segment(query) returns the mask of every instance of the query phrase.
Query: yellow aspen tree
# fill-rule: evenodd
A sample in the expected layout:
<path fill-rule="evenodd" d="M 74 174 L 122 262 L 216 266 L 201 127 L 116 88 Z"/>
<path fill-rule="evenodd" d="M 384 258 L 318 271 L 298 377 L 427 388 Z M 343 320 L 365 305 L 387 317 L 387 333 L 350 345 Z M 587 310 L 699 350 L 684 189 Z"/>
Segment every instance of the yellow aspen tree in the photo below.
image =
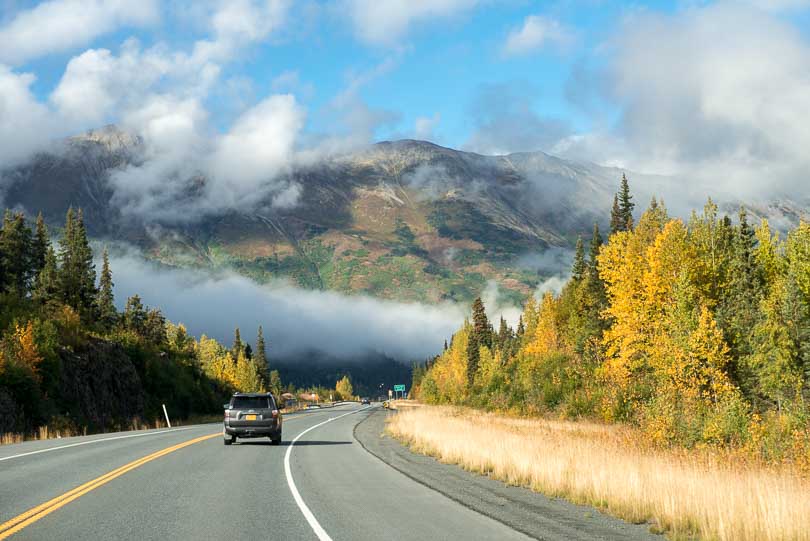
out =
<path fill-rule="evenodd" d="M 641 317 L 644 312 L 643 280 L 646 262 L 639 245 L 635 240 L 633 232 L 621 231 L 613 235 L 609 243 L 603 247 L 598 258 L 600 276 L 605 281 L 608 304 L 605 314 L 614 323 L 605 332 L 603 336 L 606 356 L 604 371 L 606 377 L 622 386 L 628 382 L 634 367 L 644 355 L 644 335 Z"/>
<path fill-rule="evenodd" d="M 755 234 L 757 241 L 757 245 L 754 251 L 755 259 L 762 269 L 766 285 L 770 287 L 784 271 L 784 261 L 781 255 L 783 248 L 779 238 L 778 232 L 772 234 L 768 221 L 763 218 L 759 227 L 755 229 Z"/>
<path fill-rule="evenodd" d="M 698 390 L 700 397 L 706 405 L 715 405 L 732 394 L 736 390 L 726 373 L 726 369 L 730 361 L 729 348 L 712 314 L 707 307 L 702 306 L 697 328 L 692 334 L 689 344 L 689 364 L 686 371 L 683 375 L 685 387 L 691 387 Z"/>
<path fill-rule="evenodd" d="M 531 354 L 543 354 L 553 352 L 569 352 L 570 348 L 568 348 L 563 339 L 558 319 L 559 317 L 559 308 L 560 300 L 554 296 L 552 292 L 546 292 L 541 300 L 537 315 L 537 322 L 533 333 L 531 342 L 526 346 L 526 353 Z"/>
<path fill-rule="evenodd" d="M 524 336 L 529 337 L 533 336 L 538 320 L 538 306 L 533 296 L 529 296 L 524 307 L 523 320 L 525 327 L 525 332 Z M 528 338 L 529 341 L 532 338 Z"/>
<path fill-rule="evenodd" d="M 810 302 L 810 225 L 803 220 L 798 227 L 789 233 L 787 240 L 785 249 L 787 258 L 796 283 L 806 302 Z"/>
<path fill-rule="evenodd" d="M 33 322 L 29 321 L 23 326 L 15 325 L 15 331 L 13 337 L 15 354 L 17 362 L 28 368 L 37 380 L 40 380 L 39 368 L 43 359 L 38 350 L 35 339 Z"/>

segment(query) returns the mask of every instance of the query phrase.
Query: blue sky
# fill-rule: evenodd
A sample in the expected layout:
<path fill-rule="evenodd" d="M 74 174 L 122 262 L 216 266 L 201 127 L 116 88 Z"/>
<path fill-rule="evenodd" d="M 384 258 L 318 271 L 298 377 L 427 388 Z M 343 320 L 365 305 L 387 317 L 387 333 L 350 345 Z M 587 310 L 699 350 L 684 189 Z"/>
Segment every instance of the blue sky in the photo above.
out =
<path fill-rule="evenodd" d="M 576 131 L 590 130 L 592 111 L 584 111 L 566 95 L 573 70 L 601 62 L 599 49 L 626 14 L 643 10 L 671 11 L 677 5 L 671 1 L 619 3 L 593 0 L 548 2 L 508 1 L 494 2 L 454 2 L 446 11 L 418 18 L 405 30 L 396 30 L 390 42 L 362 35 L 345 12 L 351 2 L 298 2 L 288 4 L 283 25 L 262 40 L 248 45 L 223 68 L 218 86 L 204 101 L 219 130 L 224 130 L 249 103 L 280 90 L 293 92 L 310 112 L 307 128 L 315 132 L 329 130 L 329 103 L 356 80 L 367 78 L 356 93 L 372 110 L 386 113 L 374 131 L 374 139 L 416 136 L 415 124 L 420 117 L 433 121 L 432 138 L 446 145 L 462 147 L 476 128 L 476 102 L 492 86 L 508 87 L 540 117 L 557 119 Z M 210 33 L 205 20 L 188 3 L 156 4 L 157 15 L 146 22 L 123 22 L 118 27 L 70 45 L 27 57 L 14 64 L 14 70 L 36 74 L 31 90 L 39 100 L 46 101 L 59 82 L 70 59 L 88 49 L 107 49 L 116 54 L 125 40 L 136 38 L 144 49 L 163 44 L 180 51 L 191 51 L 195 42 Z M 517 31 L 533 16 L 558 23 L 565 37 L 560 44 L 553 37 L 538 41 L 519 52 L 507 53 L 504 46 L 511 32 Z M 43 3 L 6 1 L 2 20 L 8 27 L 15 19 Z M 236 103 L 230 88 L 237 83 L 244 103 Z M 295 84 L 281 84 L 277 78 L 296 79 Z"/>
<path fill-rule="evenodd" d="M 541 150 L 565 157 L 655 173 L 684 175 L 728 189 L 755 188 L 766 178 L 786 191 L 800 187 L 810 163 L 805 149 L 810 145 L 810 0 L 671 0 L 622 2 L 602 0 L 179 0 L 164 3 L 157 0 L 52 0 L 45 2 L 0 0 L 0 148 L 0 165 L 19 162 L 54 139 L 113 122 L 144 137 L 155 163 L 150 175 L 177 174 L 192 159 L 200 171 L 212 174 L 238 163 L 244 176 L 227 182 L 251 189 L 292 163 L 384 139 L 422 137 L 447 146 L 491 154 Z"/>

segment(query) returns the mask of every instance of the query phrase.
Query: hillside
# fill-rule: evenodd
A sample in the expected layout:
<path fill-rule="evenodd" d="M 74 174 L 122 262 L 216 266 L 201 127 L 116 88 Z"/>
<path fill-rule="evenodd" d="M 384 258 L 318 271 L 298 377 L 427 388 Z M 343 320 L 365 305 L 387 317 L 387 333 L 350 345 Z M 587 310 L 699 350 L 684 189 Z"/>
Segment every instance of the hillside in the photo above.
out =
<path fill-rule="evenodd" d="M 298 202 L 289 208 L 273 208 L 267 201 L 236 212 L 198 214 L 188 211 L 206 179 L 192 178 L 171 222 L 164 217 L 174 210 L 165 204 L 160 218 L 122 208 L 124 199 L 110 179 L 112 173 L 144 161 L 144 142 L 139 138 L 111 126 L 58 142 L 50 153 L 41 154 L 24 166 L 4 173 L 5 205 L 22 207 L 29 213 L 43 212 L 48 224 L 61 224 L 68 206 L 83 207 L 89 230 L 94 236 L 134 244 L 150 258 L 168 265 L 233 270 L 261 282 L 281 276 L 302 287 L 370 294 L 381 298 L 428 302 L 445 299 L 470 301 L 495 279 L 506 296 L 519 302 L 542 281 L 568 264 L 555 247 L 571 248 L 578 232 L 588 235 L 595 220 L 603 224 L 622 170 L 560 159 L 540 152 L 488 157 L 446 148 L 424 141 L 405 140 L 379 143 L 354 152 L 325 157 L 292 168 L 286 180 L 300 187 Z M 637 199 L 644 202 L 654 193 L 671 193 L 669 178 L 631 175 L 638 184 Z"/>

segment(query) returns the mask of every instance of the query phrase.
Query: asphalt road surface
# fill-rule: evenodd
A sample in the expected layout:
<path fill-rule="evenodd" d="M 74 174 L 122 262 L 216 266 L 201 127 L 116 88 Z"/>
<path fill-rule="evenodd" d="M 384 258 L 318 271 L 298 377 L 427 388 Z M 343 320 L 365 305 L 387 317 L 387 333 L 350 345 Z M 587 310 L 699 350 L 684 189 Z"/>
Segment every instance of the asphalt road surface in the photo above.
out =
<path fill-rule="evenodd" d="M 354 438 L 353 428 L 378 407 L 347 405 L 284 416 L 284 440 L 282 446 L 271 446 L 268 439 L 242 440 L 234 446 L 223 446 L 220 424 L 23 443 L 0 447 L 0 539 L 162 540 L 167 539 L 230 539 L 351 540 L 408 539 L 419 540 L 464 539 L 509 540 L 529 537 L 418 482 L 367 452 Z"/>

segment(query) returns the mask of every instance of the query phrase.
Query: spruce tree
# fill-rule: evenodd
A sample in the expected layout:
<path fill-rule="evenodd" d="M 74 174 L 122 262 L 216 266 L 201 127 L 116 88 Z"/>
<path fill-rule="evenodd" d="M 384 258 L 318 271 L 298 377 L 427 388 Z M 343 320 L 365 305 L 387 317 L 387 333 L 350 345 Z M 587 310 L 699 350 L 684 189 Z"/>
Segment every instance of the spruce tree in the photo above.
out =
<path fill-rule="evenodd" d="M 577 239 L 574 258 L 572 268 L 572 278 L 576 283 L 582 280 L 585 274 L 586 268 L 586 264 L 584 254 L 584 246 L 581 235 Z"/>
<path fill-rule="evenodd" d="M 614 194 L 613 205 L 611 211 L 611 221 L 610 225 L 611 229 L 611 235 L 621 231 L 625 231 L 625 221 L 623 220 L 621 211 L 619 205 L 618 194 Z"/>
<path fill-rule="evenodd" d="M 109 263 L 109 257 L 106 247 L 103 252 L 103 261 L 98 290 L 96 298 L 96 310 L 101 326 L 105 329 L 109 330 L 114 326 L 118 318 L 118 314 L 114 304 L 114 300 L 112 275 Z"/>
<path fill-rule="evenodd" d="M 48 249 L 50 244 L 47 228 L 41 213 L 37 216 L 35 233 L 32 246 L 33 272 L 34 276 L 38 276 L 41 271 L 44 267 Z"/>
<path fill-rule="evenodd" d="M 128 298 L 124 312 L 122 317 L 124 325 L 127 330 L 131 331 L 140 336 L 146 335 L 146 326 L 147 314 L 139 296 L 136 294 Z"/>
<path fill-rule="evenodd" d="M 44 266 L 37 277 L 32 295 L 35 301 L 44 304 L 55 302 L 59 299 L 60 289 L 56 255 L 52 246 L 49 245 L 47 249 Z"/>
<path fill-rule="evenodd" d="M 60 246 L 60 287 L 63 301 L 77 311 L 85 321 L 94 319 L 95 313 L 95 301 L 97 292 L 95 287 L 96 275 L 93 260 L 93 254 L 89 244 L 81 209 L 76 214 L 71 207 L 67 213 L 64 237 Z"/>
<path fill-rule="evenodd" d="M 266 345 L 262 326 L 260 325 L 257 332 L 256 349 L 254 356 L 255 361 L 260 370 L 269 376 L 270 370 L 266 352 Z"/>
<path fill-rule="evenodd" d="M 83 217 L 83 211 L 80 209 L 77 217 L 75 235 L 75 252 L 76 256 L 80 301 L 79 311 L 83 311 L 88 319 L 92 319 L 95 311 L 95 299 L 97 294 L 96 285 L 96 276 L 93 253 L 89 243 Z"/>
<path fill-rule="evenodd" d="M 500 321 L 498 335 L 498 346 L 501 351 L 504 352 L 511 338 L 511 333 L 509 328 L 503 316 L 501 316 Z"/>
<path fill-rule="evenodd" d="M 161 345 L 166 344 L 167 340 L 166 325 L 166 320 L 161 311 L 156 308 L 148 310 L 144 325 L 144 332 L 142 336 L 150 343 L 154 345 Z"/>
<path fill-rule="evenodd" d="M 632 202 L 633 197 L 630 192 L 629 184 L 626 176 L 624 173 L 622 176 L 620 188 L 618 196 L 618 200 L 621 218 L 623 222 L 623 230 L 626 231 L 632 230 L 634 226 L 633 211 L 636 205 Z"/>
<path fill-rule="evenodd" d="M 492 328 L 487 318 L 484 305 L 480 297 L 474 301 L 472 310 L 473 312 L 473 331 L 480 345 L 484 345 L 488 347 L 492 347 Z"/>
<path fill-rule="evenodd" d="M 480 347 L 483 346 L 491 347 L 491 342 L 490 327 L 481 297 L 475 299 L 472 309 L 473 315 L 473 324 L 469 338 L 467 352 L 467 372 L 468 382 L 471 387 L 474 380 L 478 367 L 480 359 Z"/>
<path fill-rule="evenodd" d="M 600 232 L 598 224 L 594 223 L 590 244 L 589 259 L 587 266 L 590 276 L 598 278 L 598 261 L 597 259 L 601 248 L 603 244 L 603 239 Z"/>
<path fill-rule="evenodd" d="M 7 210 L 4 217 L 2 231 L 0 231 L 0 257 L 2 257 L 2 266 L 3 290 L 20 297 L 26 296 L 31 282 L 32 274 L 32 243 L 31 232 L 22 213 L 13 213 Z"/>
<path fill-rule="evenodd" d="M 234 339 L 231 351 L 232 354 L 235 359 L 241 354 L 243 354 L 244 350 L 244 345 L 242 341 L 239 327 L 235 327 Z"/>

